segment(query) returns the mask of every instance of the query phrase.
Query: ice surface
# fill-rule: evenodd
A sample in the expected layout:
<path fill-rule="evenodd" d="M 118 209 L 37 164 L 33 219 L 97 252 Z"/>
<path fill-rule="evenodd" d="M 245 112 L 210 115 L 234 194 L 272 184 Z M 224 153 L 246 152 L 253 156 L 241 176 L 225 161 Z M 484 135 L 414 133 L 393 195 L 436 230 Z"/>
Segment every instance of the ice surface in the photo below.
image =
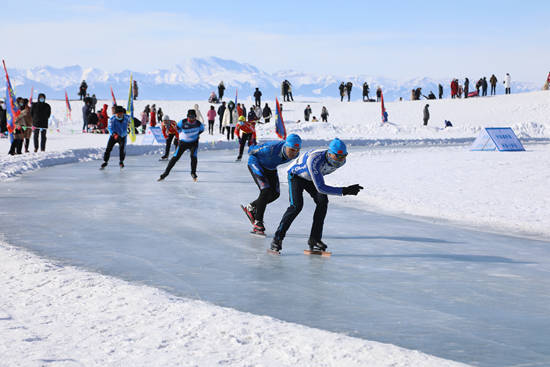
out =
<path fill-rule="evenodd" d="M 269 256 L 265 251 L 271 239 L 259 239 L 248 234 L 249 224 L 238 205 L 255 199 L 257 192 L 244 163 L 233 163 L 235 151 L 199 152 L 199 183 L 193 183 L 189 174 L 189 161 L 186 153 L 164 183 L 155 181 L 166 163 L 153 156 L 129 157 L 125 169 L 120 171 L 114 158 L 106 171 L 98 171 L 98 161 L 49 168 L 29 174 L 17 181 L 3 183 L 0 212 L 7 229 L 6 240 L 67 263 L 159 287 L 177 295 L 195 298 L 238 309 L 367 339 L 390 343 L 451 359 L 484 366 L 500 366 L 541 362 L 550 359 L 550 318 L 549 243 L 483 233 L 381 215 L 338 205 L 339 198 L 331 198 L 324 237 L 334 255 L 329 259 L 303 256 L 302 251 L 305 247 L 313 210 L 312 202 L 306 197 L 304 209 L 293 225 L 284 243 L 282 257 Z M 272 234 L 289 201 L 284 183 L 281 198 L 267 208 L 266 223 L 268 235 Z"/>

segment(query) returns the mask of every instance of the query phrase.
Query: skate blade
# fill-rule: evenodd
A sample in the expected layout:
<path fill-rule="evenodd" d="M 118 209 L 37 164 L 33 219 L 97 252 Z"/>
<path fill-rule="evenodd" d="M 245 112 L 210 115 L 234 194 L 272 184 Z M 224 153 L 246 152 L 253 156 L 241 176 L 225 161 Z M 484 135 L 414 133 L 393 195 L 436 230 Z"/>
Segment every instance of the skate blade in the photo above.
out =
<path fill-rule="evenodd" d="M 319 255 L 325 257 L 330 257 L 332 253 L 327 251 L 320 251 L 304 250 L 304 254 L 309 255 Z"/>
<path fill-rule="evenodd" d="M 251 231 L 250 233 L 253 235 L 260 237 L 265 238 L 266 236 L 265 232 L 259 232 Z"/>
<path fill-rule="evenodd" d="M 281 255 L 280 251 L 270 250 L 272 249 L 267 249 L 267 253 L 274 255 L 280 256 Z"/>

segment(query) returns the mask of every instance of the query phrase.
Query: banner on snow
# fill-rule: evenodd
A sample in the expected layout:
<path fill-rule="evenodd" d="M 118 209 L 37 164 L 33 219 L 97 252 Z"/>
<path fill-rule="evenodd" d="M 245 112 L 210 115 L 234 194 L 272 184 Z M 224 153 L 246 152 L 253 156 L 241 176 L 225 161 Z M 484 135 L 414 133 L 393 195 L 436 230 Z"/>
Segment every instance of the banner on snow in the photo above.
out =
<path fill-rule="evenodd" d="M 507 127 L 505 128 L 484 128 L 472 144 L 470 150 L 475 151 L 493 151 L 498 149 L 500 151 L 525 151 L 523 146 L 511 128 Z"/>
<path fill-rule="evenodd" d="M 146 133 L 145 134 L 142 139 L 141 144 L 144 145 L 150 145 L 155 143 L 156 142 L 160 144 L 165 144 L 166 140 L 163 135 L 160 127 L 147 127 Z"/>

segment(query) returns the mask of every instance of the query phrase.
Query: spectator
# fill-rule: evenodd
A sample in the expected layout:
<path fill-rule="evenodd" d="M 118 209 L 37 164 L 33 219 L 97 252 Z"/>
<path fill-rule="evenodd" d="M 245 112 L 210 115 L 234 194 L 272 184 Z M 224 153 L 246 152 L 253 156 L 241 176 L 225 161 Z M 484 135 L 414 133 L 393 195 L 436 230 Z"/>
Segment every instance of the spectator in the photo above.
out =
<path fill-rule="evenodd" d="M 482 95 L 483 96 L 487 96 L 488 83 L 487 82 L 486 77 L 484 77 L 481 79 Z"/>
<path fill-rule="evenodd" d="M 314 117 L 313 115 L 312 122 L 318 122 L 318 120 L 315 115 Z"/>
<path fill-rule="evenodd" d="M 221 101 L 223 100 L 224 90 L 225 92 L 225 87 L 223 81 L 220 81 L 219 85 L 218 86 L 218 92 L 219 100 Z M 218 111 L 218 115 L 220 115 L 220 119 L 223 114 L 221 116 Z"/>
<path fill-rule="evenodd" d="M 221 106 L 218 108 L 217 112 L 219 120 L 219 132 L 221 135 L 222 131 L 222 126 L 223 118 L 226 107 L 226 102 L 222 102 Z M 219 83 L 223 85 L 223 82 Z M 223 95 L 223 92 L 222 93 Z M 221 97 L 220 98 L 221 100 Z"/>
<path fill-rule="evenodd" d="M 102 109 L 98 114 L 98 118 L 97 131 L 95 132 L 102 133 L 106 133 L 106 130 L 108 125 L 108 121 L 109 117 L 107 112 L 108 108 L 108 104 L 104 104 Z"/>
<path fill-rule="evenodd" d="M 91 98 L 91 112 L 95 113 L 96 112 L 97 98 L 95 94 L 93 94 Z"/>
<path fill-rule="evenodd" d="M 160 123 L 162 123 L 163 119 L 163 114 L 164 116 L 162 109 L 159 107 L 157 111 L 157 121 Z"/>
<path fill-rule="evenodd" d="M 369 90 L 370 92 L 369 86 L 367 82 L 364 82 L 363 85 L 362 96 L 363 94 L 363 100 L 364 102 L 369 100 Z"/>
<path fill-rule="evenodd" d="M 327 109 L 324 105 L 322 108 L 321 115 L 321 117 L 323 122 L 328 122 L 328 118 L 329 114 Z"/>
<path fill-rule="evenodd" d="M 83 80 L 79 88 L 79 92 L 78 94 L 80 98 L 80 100 L 82 100 L 86 97 L 87 91 L 87 84 L 85 80 Z"/>
<path fill-rule="evenodd" d="M 91 102 L 85 99 L 84 104 L 82 108 L 83 122 L 82 132 L 87 134 L 88 130 L 89 118 L 92 112 L 91 111 Z"/>
<path fill-rule="evenodd" d="M 376 92 L 376 94 L 377 100 L 375 101 L 380 102 L 381 100 L 382 90 L 380 86 L 378 86 Z"/>
<path fill-rule="evenodd" d="M 469 90 L 469 80 L 466 76 L 464 83 L 464 98 L 468 98 Z"/>
<path fill-rule="evenodd" d="M 349 103 L 350 101 L 351 94 L 352 88 L 352 82 L 350 81 L 349 80 L 346 84 L 346 92 L 348 100 Z"/>
<path fill-rule="evenodd" d="M 257 106 L 261 106 L 261 98 L 262 94 L 258 87 L 257 89 L 256 87 L 254 94 L 255 102 L 256 107 Z"/>
<path fill-rule="evenodd" d="M 309 121 L 309 118 L 312 113 L 312 111 L 310 105 L 307 105 L 307 106 L 304 111 L 304 117 L 305 121 Z"/>
<path fill-rule="evenodd" d="M 452 99 L 456 98 L 456 97 L 458 93 L 458 81 L 457 79 L 453 79 L 451 83 L 451 97 Z"/>
<path fill-rule="evenodd" d="M 491 91 L 491 95 L 496 95 L 496 86 L 498 81 L 495 75 L 493 74 L 490 79 Z"/>
<path fill-rule="evenodd" d="M 213 105 L 211 105 L 210 108 L 207 113 L 208 125 L 208 133 L 211 135 L 213 135 L 213 131 L 216 114 L 216 112 Z"/>
<path fill-rule="evenodd" d="M 203 116 L 199 108 L 199 105 L 195 103 L 194 108 L 196 115 L 196 120 L 197 120 L 203 124 L 205 123 L 204 117 Z"/>
<path fill-rule="evenodd" d="M 341 82 L 341 83 L 338 88 L 339 90 L 340 96 L 341 98 L 341 102 L 343 102 L 343 100 L 345 93 L 345 87 L 344 82 Z"/>
<path fill-rule="evenodd" d="M 134 80 L 133 83 L 133 90 L 134 100 L 137 100 L 138 94 L 138 85 L 136 80 Z"/>
<path fill-rule="evenodd" d="M 268 105 L 268 103 L 266 103 L 263 109 L 262 114 L 262 115 L 264 119 L 265 123 L 269 123 L 272 116 L 272 111 Z"/>
<path fill-rule="evenodd" d="M 146 128 L 149 122 L 150 105 L 146 105 L 141 115 L 141 120 L 142 134 L 144 134 L 146 130 Z"/>
<path fill-rule="evenodd" d="M 439 99 L 442 99 L 443 95 L 443 86 L 440 84 L 438 85 Z"/>
<path fill-rule="evenodd" d="M 46 143 L 47 137 L 46 137 L 48 126 L 48 121 L 51 114 L 51 108 L 49 104 L 45 102 L 46 98 L 45 93 L 40 93 L 38 96 L 38 102 L 32 104 L 31 109 L 31 114 L 33 122 L 34 132 L 33 141 L 34 139 L 34 151 L 37 152 L 39 145 L 39 134 L 40 136 L 40 148 L 43 153 L 46 147 Z"/>
<path fill-rule="evenodd" d="M 222 125 L 227 131 L 227 140 L 230 140 L 230 135 L 232 140 L 234 140 L 234 133 L 238 117 L 237 110 L 233 101 L 230 101 L 227 106 L 224 112 Z"/>
<path fill-rule="evenodd" d="M 151 107 L 150 118 L 150 125 L 151 127 L 155 127 L 156 126 L 157 116 L 156 106 L 154 103 Z"/>
<path fill-rule="evenodd" d="M 505 94 L 511 94 L 511 77 L 509 73 L 506 73 L 505 79 L 503 83 L 505 87 Z"/>
<path fill-rule="evenodd" d="M 429 104 L 426 104 L 423 111 L 423 125 L 426 126 L 427 126 L 429 118 L 430 118 L 429 108 Z"/>

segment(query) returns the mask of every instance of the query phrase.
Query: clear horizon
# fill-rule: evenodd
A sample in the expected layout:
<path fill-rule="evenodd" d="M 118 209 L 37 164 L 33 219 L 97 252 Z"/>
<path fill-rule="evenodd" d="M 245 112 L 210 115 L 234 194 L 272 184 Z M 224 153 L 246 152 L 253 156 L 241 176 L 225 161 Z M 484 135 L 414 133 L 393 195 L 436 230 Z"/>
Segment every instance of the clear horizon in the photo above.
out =
<path fill-rule="evenodd" d="M 82 1 L 77 4 L 67 0 L 46 3 L 30 0 L 23 5 L 11 3 L 3 5 L 4 14 L 13 14 L 0 24 L 0 31 L 15 36 L 4 38 L 3 56 L 10 68 L 25 69 L 45 65 L 56 67 L 79 65 L 117 73 L 126 69 L 143 72 L 170 68 L 192 57 L 203 58 L 213 56 L 249 64 L 269 73 L 287 69 L 316 74 L 347 75 L 365 74 L 401 80 L 422 77 L 437 79 L 468 76 L 472 78 L 510 73 L 514 81 L 544 82 L 550 68 L 546 60 L 550 59 L 550 52 L 545 45 L 550 29 L 547 20 L 550 2 L 533 1 L 523 4 L 506 0 L 478 2 L 466 0 L 459 4 L 443 4 L 434 0 L 413 4 L 390 0 L 383 3 L 353 1 L 335 6 L 327 1 L 303 2 L 280 1 L 276 4 L 213 1 L 206 7 L 202 4 L 160 0 L 153 3 L 138 3 L 127 0 L 113 2 L 99 1 Z"/>

